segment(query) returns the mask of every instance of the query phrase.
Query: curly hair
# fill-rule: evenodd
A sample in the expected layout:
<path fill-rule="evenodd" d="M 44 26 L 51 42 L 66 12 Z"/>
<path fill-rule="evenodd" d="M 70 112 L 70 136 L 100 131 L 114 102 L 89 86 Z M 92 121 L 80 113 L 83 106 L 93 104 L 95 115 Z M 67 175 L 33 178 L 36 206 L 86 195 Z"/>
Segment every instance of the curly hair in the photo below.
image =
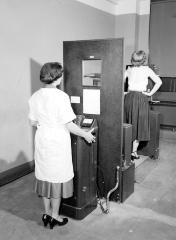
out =
<path fill-rule="evenodd" d="M 139 66 L 144 65 L 144 62 L 145 64 L 147 58 L 146 53 L 142 50 L 137 51 L 133 52 L 132 56 L 131 57 L 131 62 L 133 66 Z"/>
<path fill-rule="evenodd" d="M 46 84 L 50 84 L 52 83 L 62 76 L 63 70 L 62 65 L 58 62 L 47 62 L 49 63 L 45 63 L 42 67 L 40 71 L 40 81 Z"/>

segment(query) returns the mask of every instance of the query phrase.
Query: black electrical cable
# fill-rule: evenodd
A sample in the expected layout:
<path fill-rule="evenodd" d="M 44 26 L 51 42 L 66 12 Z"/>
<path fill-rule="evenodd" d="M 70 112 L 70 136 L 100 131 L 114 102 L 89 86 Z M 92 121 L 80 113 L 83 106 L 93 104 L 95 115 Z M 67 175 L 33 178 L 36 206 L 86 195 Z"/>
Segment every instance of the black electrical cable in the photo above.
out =
<path fill-rule="evenodd" d="M 118 165 L 117 168 L 117 174 L 116 179 L 117 179 L 115 187 L 111 189 L 108 193 L 106 198 L 104 200 L 105 204 L 106 202 L 106 207 L 103 206 L 103 200 L 101 200 L 99 189 L 98 184 L 97 185 L 97 195 L 98 199 L 97 197 L 97 202 L 100 206 L 101 209 L 103 213 L 108 214 L 109 212 L 109 198 L 112 193 L 119 187 L 119 171 L 120 167 Z M 100 167 L 99 170 L 101 170 Z M 104 181 L 103 182 L 104 184 Z"/>
<path fill-rule="evenodd" d="M 97 203 L 100 207 L 103 213 L 107 214 L 108 212 L 107 206 L 107 202 L 106 199 L 102 200 L 100 192 L 100 189 L 97 182 L 96 181 L 97 189 Z M 97 166 L 97 170 L 98 170 L 100 175 L 101 175 L 102 182 L 100 183 L 104 184 L 104 178 L 102 168 L 101 170 L 100 166 Z M 104 206 L 104 201 L 106 204 L 105 208 Z"/>

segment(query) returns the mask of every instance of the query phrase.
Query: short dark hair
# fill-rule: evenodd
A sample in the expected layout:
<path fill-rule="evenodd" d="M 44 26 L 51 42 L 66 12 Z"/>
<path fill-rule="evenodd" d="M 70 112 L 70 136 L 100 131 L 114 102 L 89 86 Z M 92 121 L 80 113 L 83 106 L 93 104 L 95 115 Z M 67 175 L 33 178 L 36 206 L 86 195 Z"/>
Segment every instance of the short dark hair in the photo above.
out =
<path fill-rule="evenodd" d="M 58 62 L 47 62 L 49 63 L 45 63 L 42 67 L 40 71 L 40 81 L 46 84 L 50 84 L 52 83 L 62 76 L 63 70 L 63 69 L 62 65 Z"/>

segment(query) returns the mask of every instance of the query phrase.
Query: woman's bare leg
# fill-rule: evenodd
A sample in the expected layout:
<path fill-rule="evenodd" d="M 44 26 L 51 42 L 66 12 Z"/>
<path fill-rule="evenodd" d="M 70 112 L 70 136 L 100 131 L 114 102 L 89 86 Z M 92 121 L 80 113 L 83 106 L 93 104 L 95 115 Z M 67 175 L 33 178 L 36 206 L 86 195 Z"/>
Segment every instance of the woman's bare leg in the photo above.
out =
<path fill-rule="evenodd" d="M 133 147 L 132 154 L 135 156 L 139 156 L 137 154 L 137 150 L 139 145 L 139 141 L 138 140 L 134 140 L 133 143 Z"/>
<path fill-rule="evenodd" d="M 59 212 L 61 200 L 61 184 L 59 184 L 59 188 L 58 189 L 59 193 L 59 197 L 57 198 L 51 198 L 51 213 L 52 217 L 60 221 L 61 220 L 62 222 L 62 218 L 59 217 Z"/>
<path fill-rule="evenodd" d="M 43 197 L 42 197 L 44 205 L 45 213 L 46 214 L 51 216 L 51 202 L 49 198 Z"/>

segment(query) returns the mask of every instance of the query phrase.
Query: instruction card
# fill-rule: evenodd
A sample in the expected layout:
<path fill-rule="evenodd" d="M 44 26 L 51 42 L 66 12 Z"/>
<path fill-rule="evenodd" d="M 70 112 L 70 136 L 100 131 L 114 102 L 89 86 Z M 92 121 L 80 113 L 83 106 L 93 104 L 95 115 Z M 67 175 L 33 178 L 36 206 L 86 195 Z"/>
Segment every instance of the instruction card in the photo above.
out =
<path fill-rule="evenodd" d="M 98 89 L 83 89 L 83 113 L 88 114 L 93 114 L 100 115 L 100 90 Z"/>

